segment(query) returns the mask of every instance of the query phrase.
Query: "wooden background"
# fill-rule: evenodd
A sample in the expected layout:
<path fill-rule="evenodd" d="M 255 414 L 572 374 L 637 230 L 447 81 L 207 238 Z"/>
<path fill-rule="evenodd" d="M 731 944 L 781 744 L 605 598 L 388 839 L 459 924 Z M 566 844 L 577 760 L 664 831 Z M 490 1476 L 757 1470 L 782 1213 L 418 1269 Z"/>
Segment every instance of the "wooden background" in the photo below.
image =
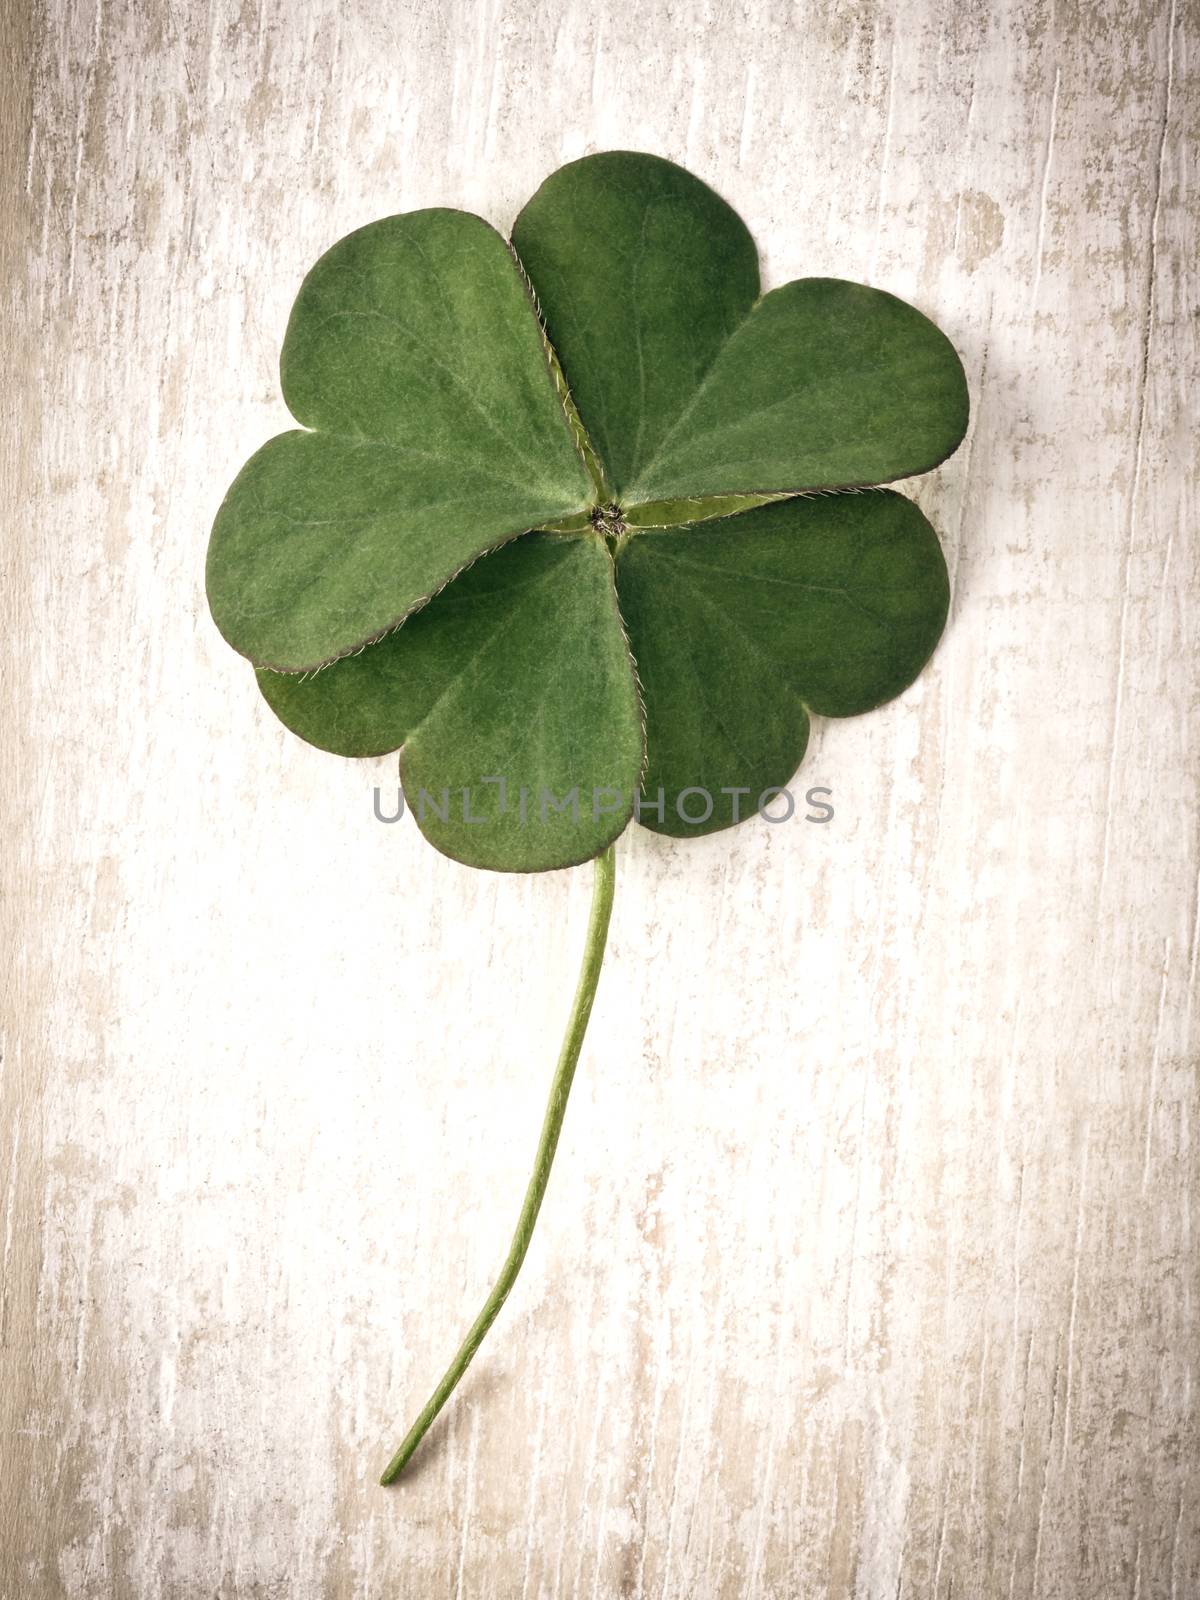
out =
<path fill-rule="evenodd" d="M 1199 1593 L 1197 1374 L 1198 555 L 1195 500 L 1197 12 L 1191 0 L 1076 6 L 638 0 L 618 7 L 455 0 L 57 0 L 5 6 L 3 572 L 3 1028 L 0 1591 L 5 1600 L 100 1597 L 676 1597 L 1080 1597 L 1184 1600 Z M 930 669 L 903 699 L 866 719 L 822 725 L 800 781 L 833 789 L 831 824 L 751 825 L 687 846 L 636 831 L 621 842 L 612 947 L 543 1222 L 514 1298 L 410 1478 L 384 1493 L 375 1478 L 491 1281 L 521 1194 L 586 921 L 587 870 L 519 880 L 469 872 L 372 816 L 372 787 L 393 793 L 394 764 L 323 757 L 275 725 L 205 612 L 201 567 L 211 516 L 244 455 L 285 423 L 275 359 L 301 274 L 334 238 L 379 215 L 434 203 L 472 208 L 504 228 L 544 175 L 568 158 L 609 146 L 655 150 L 697 170 L 743 213 L 760 244 L 767 284 L 815 273 L 862 279 L 908 296 L 945 326 L 964 356 L 975 408 L 968 442 L 918 493 L 943 535 L 956 584 L 951 628 Z"/>

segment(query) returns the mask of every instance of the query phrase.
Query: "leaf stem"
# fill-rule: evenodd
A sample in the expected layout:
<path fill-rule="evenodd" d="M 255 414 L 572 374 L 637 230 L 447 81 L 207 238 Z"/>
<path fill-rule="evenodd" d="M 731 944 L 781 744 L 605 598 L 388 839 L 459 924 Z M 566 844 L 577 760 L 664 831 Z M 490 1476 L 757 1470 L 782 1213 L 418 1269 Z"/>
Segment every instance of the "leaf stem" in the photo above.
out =
<path fill-rule="evenodd" d="M 392 1483 L 404 1468 L 463 1375 L 508 1296 L 527 1253 L 547 1185 L 567 1105 L 567 1101 L 592 1008 L 602 964 L 615 889 L 615 845 L 610 845 L 595 861 L 592 901 L 583 959 L 568 1024 L 552 1084 L 532 1172 L 510 1249 L 492 1290 L 437 1387 L 412 1426 L 379 1480 L 384 1486 Z"/>

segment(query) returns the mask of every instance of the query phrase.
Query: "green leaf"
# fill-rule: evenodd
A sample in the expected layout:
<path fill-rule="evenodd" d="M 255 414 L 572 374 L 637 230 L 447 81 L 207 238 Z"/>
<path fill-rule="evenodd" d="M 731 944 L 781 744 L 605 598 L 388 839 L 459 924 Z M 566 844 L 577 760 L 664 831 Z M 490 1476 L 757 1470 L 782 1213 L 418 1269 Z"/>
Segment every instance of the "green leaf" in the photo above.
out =
<path fill-rule="evenodd" d="M 706 834 L 753 814 L 788 784 L 806 749 L 812 713 L 852 716 L 899 694 L 927 661 L 946 622 L 949 579 L 936 537 L 915 504 L 876 485 L 928 469 L 954 450 L 968 422 L 965 377 L 949 341 L 913 307 L 878 291 L 830 279 L 799 280 L 760 298 L 755 246 L 737 215 L 699 180 L 657 157 L 618 152 L 579 160 L 548 179 L 518 218 L 513 237 L 526 268 L 485 223 L 462 213 L 428 210 L 370 225 L 333 246 L 303 282 L 280 360 L 284 398 L 304 430 L 275 437 L 245 464 L 218 513 L 209 549 L 207 594 L 221 633 L 255 663 L 266 702 L 303 739 L 338 754 L 372 756 L 400 748 L 400 782 L 420 829 L 441 852 L 474 867 L 533 872 L 598 859 L 586 954 L 526 1197 L 501 1277 L 382 1477 L 387 1484 L 401 1471 L 465 1371 L 519 1272 L 543 1195 L 595 990 L 613 900 L 613 843 L 635 813 L 668 835 Z M 530 280 L 542 297 L 549 336 L 538 326 Z"/>
<path fill-rule="evenodd" d="M 617 610 L 611 557 L 603 541 L 590 532 L 581 536 L 532 534 L 481 560 L 389 637 L 306 678 L 259 672 L 264 697 L 284 722 L 312 744 L 347 755 L 379 754 L 403 744 L 401 770 L 407 803 L 423 832 L 443 852 L 472 866 L 527 872 L 575 864 L 597 854 L 623 830 L 630 817 L 644 754 L 633 670 Z"/>
<path fill-rule="evenodd" d="M 739 217 L 700 180 L 660 158 L 618 151 L 574 162 L 549 178 L 516 220 L 513 251 L 479 218 L 443 210 L 391 218 L 349 235 L 315 265 L 296 301 L 280 361 L 285 399 L 305 429 L 274 438 L 242 469 L 217 517 L 207 576 L 213 613 L 226 637 L 260 667 L 265 698 L 308 741 L 347 756 L 402 749 L 403 783 L 428 838 L 460 861 L 515 870 L 561 866 L 599 853 L 627 822 L 645 744 L 645 807 L 664 789 L 663 831 L 687 835 L 729 825 L 790 779 L 804 752 L 811 714 L 852 715 L 897 694 L 918 672 L 944 625 L 948 584 L 936 538 L 914 505 L 874 486 L 936 465 L 961 439 L 968 414 L 963 368 L 947 339 L 914 308 L 880 291 L 832 279 L 799 279 L 760 298 L 755 247 Z M 645 686 L 647 730 L 643 741 L 625 625 Z M 548 331 L 538 328 L 532 285 L 540 296 Z M 542 812 L 543 789 L 568 808 Z"/>
<path fill-rule="evenodd" d="M 800 279 L 760 298 L 754 242 L 735 212 L 693 176 L 658 157 L 621 152 L 583 158 L 552 174 L 519 216 L 512 237 L 535 289 L 579 411 L 607 467 L 614 494 L 626 503 L 881 484 L 927 470 L 953 452 L 966 430 L 968 398 L 961 363 L 946 337 L 913 307 L 881 291 L 835 279 Z"/>
<path fill-rule="evenodd" d="M 560 359 L 580 415 L 605 466 L 613 494 L 620 498 L 653 456 L 726 340 L 747 315 L 759 292 L 757 253 L 752 239 L 738 215 L 706 185 L 680 167 L 651 155 L 614 151 L 572 162 L 549 177 L 521 212 L 512 231 L 513 244 L 537 292 L 550 339 Z"/>
<path fill-rule="evenodd" d="M 318 260 L 299 291 L 280 359 L 285 399 L 297 420 L 316 432 L 281 434 L 251 458 L 228 492 L 214 525 L 206 575 L 211 610 L 227 641 L 258 664 L 282 670 L 306 669 L 337 658 L 390 630 L 479 555 L 526 530 L 585 509 L 592 498 L 590 479 L 569 427 L 528 290 L 506 243 L 486 223 L 465 213 L 435 209 L 386 219 L 353 232 Z"/>
<path fill-rule="evenodd" d="M 915 504 L 889 490 L 786 500 L 694 528 L 638 533 L 621 549 L 617 588 L 645 698 L 648 761 L 643 787 L 648 804 L 664 791 L 663 820 L 643 808 L 641 819 L 657 830 L 682 837 L 710 832 L 753 814 L 765 790 L 787 785 L 805 753 L 811 712 L 834 716 L 857 715 L 892 698 L 912 682 L 933 651 L 945 623 L 949 593 L 945 564 L 934 532 Z M 690 824 L 679 815 L 680 795 L 691 787 L 713 798 L 712 815 Z M 683 813 L 699 819 L 706 805 L 702 795 L 683 798 Z"/>
<path fill-rule="evenodd" d="M 839 280 L 813 278 L 792 282 L 764 296 L 717 357 L 688 406 L 629 489 L 631 500 L 655 500 L 683 493 L 698 495 L 878 485 L 929 470 L 956 449 L 968 424 L 968 397 L 961 363 L 947 338 L 915 308 L 884 292 Z"/>

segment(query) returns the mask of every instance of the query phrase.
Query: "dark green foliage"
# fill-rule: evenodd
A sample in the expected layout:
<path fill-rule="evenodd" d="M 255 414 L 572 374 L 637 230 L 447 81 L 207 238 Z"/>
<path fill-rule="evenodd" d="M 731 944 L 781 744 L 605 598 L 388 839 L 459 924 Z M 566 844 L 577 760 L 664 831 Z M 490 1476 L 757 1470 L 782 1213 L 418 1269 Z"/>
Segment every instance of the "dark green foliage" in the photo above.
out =
<path fill-rule="evenodd" d="M 596 856 L 628 823 L 639 781 L 651 801 L 664 790 L 663 832 L 705 833 L 753 813 L 762 790 L 787 784 L 804 753 L 811 714 L 854 716 L 902 692 L 929 658 L 945 622 L 949 584 L 936 536 L 912 502 L 877 486 L 932 468 L 958 445 L 967 423 L 962 366 L 946 338 L 915 309 L 882 292 L 827 278 L 799 280 L 760 297 L 755 246 L 735 212 L 688 172 L 651 156 L 615 152 L 574 162 L 549 178 L 516 220 L 512 250 L 480 219 L 444 209 L 393 217 L 354 232 L 321 258 L 300 289 L 281 358 L 284 398 L 304 429 L 270 440 L 237 477 L 216 519 L 207 567 L 210 602 L 221 632 L 255 664 L 266 701 L 305 740 L 344 755 L 376 755 L 402 746 L 402 784 L 422 830 L 440 850 L 473 865 L 520 871 L 563 866 Z M 712 795 L 712 814 L 693 825 L 680 820 L 674 802 L 689 787 Z"/>

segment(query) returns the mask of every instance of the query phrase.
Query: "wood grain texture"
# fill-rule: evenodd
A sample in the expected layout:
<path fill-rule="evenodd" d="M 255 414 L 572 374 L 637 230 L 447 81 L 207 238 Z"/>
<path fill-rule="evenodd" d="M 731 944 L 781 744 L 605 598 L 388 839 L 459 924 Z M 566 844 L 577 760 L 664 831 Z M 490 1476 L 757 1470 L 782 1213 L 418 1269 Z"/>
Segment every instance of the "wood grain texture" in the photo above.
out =
<path fill-rule="evenodd" d="M 1196 1401 L 1197 1313 L 1198 555 L 1195 508 L 1197 11 L 1187 0 L 1078 7 L 643 0 L 629 7 L 364 0 L 66 0 L 33 11 L 5 8 L 3 287 L 8 354 L 3 449 L 4 876 L 0 1592 L 8 1600 L 107 1597 L 676 1597 L 1030 1597 L 1183 1600 L 1200 1592 Z M 586 919 L 587 872 L 515 880 L 462 870 L 372 814 L 372 786 L 392 794 L 393 764 L 324 758 L 274 725 L 205 613 L 201 564 L 211 515 L 245 454 L 284 423 L 275 359 L 301 274 L 338 235 L 381 214 L 436 203 L 472 208 L 502 227 L 554 166 L 603 147 L 645 148 L 685 162 L 739 208 L 760 244 L 767 284 L 810 273 L 864 279 L 916 301 L 963 351 L 975 407 L 968 443 L 918 494 L 944 537 L 956 583 L 950 633 L 916 688 L 874 716 L 819 727 L 801 782 L 833 788 L 832 824 L 753 825 L 686 846 L 638 832 L 621 844 L 612 947 L 539 1235 L 511 1303 L 411 1477 L 389 1494 L 374 1480 L 490 1283 L 521 1194 Z"/>

